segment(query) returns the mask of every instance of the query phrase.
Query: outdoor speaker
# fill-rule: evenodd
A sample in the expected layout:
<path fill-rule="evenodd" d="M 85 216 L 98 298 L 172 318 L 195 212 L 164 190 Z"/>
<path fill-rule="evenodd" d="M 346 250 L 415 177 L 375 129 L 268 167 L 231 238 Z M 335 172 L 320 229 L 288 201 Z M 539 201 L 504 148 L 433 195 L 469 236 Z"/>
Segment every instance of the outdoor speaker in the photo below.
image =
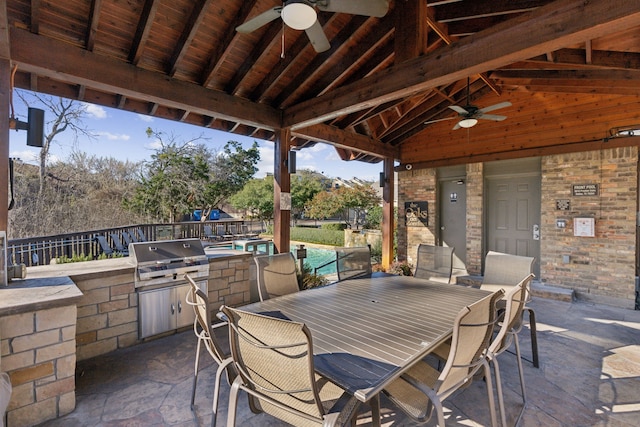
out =
<path fill-rule="evenodd" d="M 296 172 L 296 152 L 294 151 L 289 151 L 288 164 L 288 170 L 289 174 L 295 174 Z"/>
<path fill-rule="evenodd" d="M 43 147 L 44 131 L 44 110 L 30 107 L 28 111 L 27 144 L 28 146 L 39 147 Z"/>

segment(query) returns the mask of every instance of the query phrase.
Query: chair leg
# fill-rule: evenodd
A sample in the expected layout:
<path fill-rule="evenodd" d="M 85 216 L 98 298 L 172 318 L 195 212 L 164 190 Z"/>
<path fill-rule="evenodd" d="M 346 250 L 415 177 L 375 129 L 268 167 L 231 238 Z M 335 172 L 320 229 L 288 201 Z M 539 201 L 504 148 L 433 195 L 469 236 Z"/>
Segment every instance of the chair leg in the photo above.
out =
<path fill-rule="evenodd" d="M 380 404 L 380 397 L 378 393 L 375 397 L 370 400 L 370 404 L 372 415 L 372 426 L 375 427 L 380 427 L 381 423 Z"/>
<path fill-rule="evenodd" d="M 529 314 L 529 320 L 531 341 L 533 365 L 535 368 L 539 368 L 538 350 L 537 339 L 536 321 L 535 314 L 534 310 L 526 306 L 525 309 Z"/>
<path fill-rule="evenodd" d="M 497 427 L 497 420 L 495 408 L 495 404 L 493 392 L 493 388 L 490 369 L 488 362 L 485 361 L 484 366 L 484 374 L 486 383 L 488 399 L 491 419 L 491 423 L 492 427 Z"/>
<path fill-rule="evenodd" d="M 518 334 L 514 334 L 514 339 L 515 343 L 517 360 L 520 380 L 522 397 L 523 402 L 523 406 L 521 410 L 516 419 L 514 426 L 518 425 L 526 408 L 526 395 L 524 379 L 524 374 L 519 342 L 517 335 Z"/>
<path fill-rule="evenodd" d="M 500 373 L 499 364 L 497 358 L 498 357 L 494 357 L 490 360 L 494 367 L 494 372 L 496 384 L 496 388 L 499 408 L 501 421 L 503 427 L 507 427 L 506 418 L 506 413 L 504 403 L 504 397 L 502 387 L 501 377 Z"/>
<path fill-rule="evenodd" d="M 197 380 L 199 369 L 199 361 L 201 341 L 202 341 L 199 337 L 197 345 L 195 362 L 194 367 L 194 375 L 192 391 L 191 402 L 191 410 L 195 409 L 194 408 L 195 396 L 196 392 Z"/>
<path fill-rule="evenodd" d="M 235 427 L 236 418 L 237 402 L 238 395 L 240 384 L 241 378 L 237 377 L 233 383 L 231 387 L 229 398 L 229 405 L 227 421 L 227 427 Z M 211 416 L 215 417 L 215 413 Z"/>

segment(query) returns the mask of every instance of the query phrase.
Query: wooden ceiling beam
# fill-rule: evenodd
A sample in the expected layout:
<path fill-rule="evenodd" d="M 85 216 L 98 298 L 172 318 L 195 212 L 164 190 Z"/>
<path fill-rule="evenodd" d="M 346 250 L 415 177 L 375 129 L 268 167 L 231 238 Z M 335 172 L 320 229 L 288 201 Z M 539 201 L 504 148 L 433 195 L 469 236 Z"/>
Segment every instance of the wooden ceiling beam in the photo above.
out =
<path fill-rule="evenodd" d="M 640 4 L 635 0 L 625 0 L 618 2 L 615 8 L 611 8 L 609 0 L 594 0 L 587 2 L 580 0 L 557 0 L 550 4 L 459 41 L 422 57 L 407 61 L 378 74 L 293 106 L 285 110 L 283 126 L 295 129 L 319 123 L 391 100 L 398 99 L 475 74 L 479 74 L 502 66 L 574 44 L 637 26 L 640 19 Z"/>
<path fill-rule="evenodd" d="M 640 87 L 640 70 L 503 70 L 494 72 L 492 77 L 497 80 L 503 85 L 528 86 L 533 85 L 539 87 L 547 86 L 554 87 L 569 87 L 578 89 L 582 89 L 584 93 L 592 93 L 594 88 L 598 88 L 611 90 L 622 89 L 634 89 L 636 92 Z"/>
<path fill-rule="evenodd" d="M 188 48 L 191 44 L 204 18 L 205 12 L 213 0 L 198 0 L 194 5 L 188 20 L 175 47 L 169 63 L 168 71 L 168 75 L 172 77 L 175 75 L 178 65 L 186 54 Z"/>
<path fill-rule="evenodd" d="M 143 51 L 149 36 L 150 30 L 160 3 L 160 0 L 146 0 L 143 7 L 140 17 L 140 21 L 139 21 L 129 54 L 129 60 L 133 65 L 137 65 L 140 60 Z"/>
<path fill-rule="evenodd" d="M 218 91 L 203 88 L 198 85 L 173 79 L 161 74 L 141 69 L 119 61 L 78 48 L 73 48 L 62 42 L 29 33 L 23 30 L 13 29 L 10 31 L 11 43 L 11 59 L 23 70 L 72 84 L 84 84 L 97 90 L 145 100 L 172 108 L 191 111 L 197 114 L 212 115 L 221 118 L 271 130 L 279 127 L 281 123 L 281 111 Z"/>
<path fill-rule="evenodd" d="M 437 8 L 437 13 L 438 21 L 442 23 L 505 15 L 509 15 L 532 11 L 553 1 L 554 0 L 521 0 L 517 1 L 511 0 L 493 0 L 490 2 L 463 2 L 457 4 L 453 3 L 441 6 Z"/>
<path fill-rule="evenodd" d="M 32 32 L 35 34 L 39 34 L 41 11 L 41 0 L 31 0 L 30 30 Z M 2 2 L 5 3 L 7 2 Z"/>
<path fill-rule="evenodd" d="M 365 135 L 344 131 L 334 126 L 319 124 L 307 128 L 295 130 L 291 135 L 296 137 L 324 143 L 337 147 L 352 150 L 382 158 L 388 157 L 395 159 L 399 159 L 399 149 L 383 143 L 376 139 Z"/>
<path fill-rule="evenodd" d="M 7 6 L 5 1 L 0 2 L 0 59 L 10 59 L 10 47 L 9 26 L 8 21 Z"/>
<path fill-rule="evenodd" d="M 85 44 L 87 50 L 93 51 L 95 43 L 98 26 L 100 17 L 100 13 L 102 5 L 102 0 L 93 0 L 91 3 L 89 21 L 89 27 L 87 33 Z"/>

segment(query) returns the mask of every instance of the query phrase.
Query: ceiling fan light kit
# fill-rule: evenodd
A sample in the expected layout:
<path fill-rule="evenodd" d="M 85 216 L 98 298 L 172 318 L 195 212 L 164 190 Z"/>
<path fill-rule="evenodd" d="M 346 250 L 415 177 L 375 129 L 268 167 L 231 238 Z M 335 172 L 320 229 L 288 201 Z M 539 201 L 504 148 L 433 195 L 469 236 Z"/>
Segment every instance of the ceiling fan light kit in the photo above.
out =
<path fill-rule="evenodd" d="M 458 122 L 458 126 L 462 127 L 463 128 L 470 128 L 474 126 L 478 123 L 478 120 L 474 118 L 464 118 Z"/>
<path fill-rule="evenodd" d="M 287 2 L 281 12 L 281 17 L 286 25 L 296 30 L 305 30 L 313 26 L 317 19 L 317 14 L 314 8 L 310 5 L 300 0 Z"/>

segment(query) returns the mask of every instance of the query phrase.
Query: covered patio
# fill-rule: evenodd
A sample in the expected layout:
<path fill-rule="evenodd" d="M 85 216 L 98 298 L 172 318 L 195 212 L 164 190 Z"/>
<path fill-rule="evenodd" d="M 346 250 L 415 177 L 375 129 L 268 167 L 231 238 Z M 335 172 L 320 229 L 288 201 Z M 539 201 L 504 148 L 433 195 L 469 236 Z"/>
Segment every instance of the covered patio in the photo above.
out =
<path fill-rule="evenodd" d="M 538 336 L 541 366 L 537 370 L 528 362 L 524 362 L 528 401 L 520 426 L 524 427 L 547 426 L 637 426 L 640 413 L 637 391 L 640 387 L 640 312 L 578 302 L 571 303 L 535 298 L 531 305 L 538 314 Z M 181 426 L 205 426 L 210 424 L 214 369 L 210 358 L 205 353 L 196 398 L 196 409 L 192 413 L 189 407 L 196 339 L 191 331 L 181 333 L 78 363 L 76 409 L 71 414 L 42 425 L 51 426 L 117 426 L 130 425 Z M 460 392 L 445 402 L 447 425 L 490 426 L 483 381 L 474 381 L 469 388 Z M 500 359 L 510 426 L 520 408 L 518 375 L 514 355 L 504 354 Z M 286 425 L 264 414 L 255 415 L 250 412 L 246 399 L 240 399 L 239 423 L 244 426 L 277 426 Z M 408 426 L 413 424 L 382 397 L 383 426 Z M 226 420 L 229 386 L 224 382 L 218 425 L 223 425 Z M 372 424 L 368 407 L 364 406 L 358 418 L 359 427 Z M 530 357 L 529 333 L 525 330 L 520 336 L 524 356 Z M 219 330 L 219 336 L 223 341 L 226 335 Z"/>

